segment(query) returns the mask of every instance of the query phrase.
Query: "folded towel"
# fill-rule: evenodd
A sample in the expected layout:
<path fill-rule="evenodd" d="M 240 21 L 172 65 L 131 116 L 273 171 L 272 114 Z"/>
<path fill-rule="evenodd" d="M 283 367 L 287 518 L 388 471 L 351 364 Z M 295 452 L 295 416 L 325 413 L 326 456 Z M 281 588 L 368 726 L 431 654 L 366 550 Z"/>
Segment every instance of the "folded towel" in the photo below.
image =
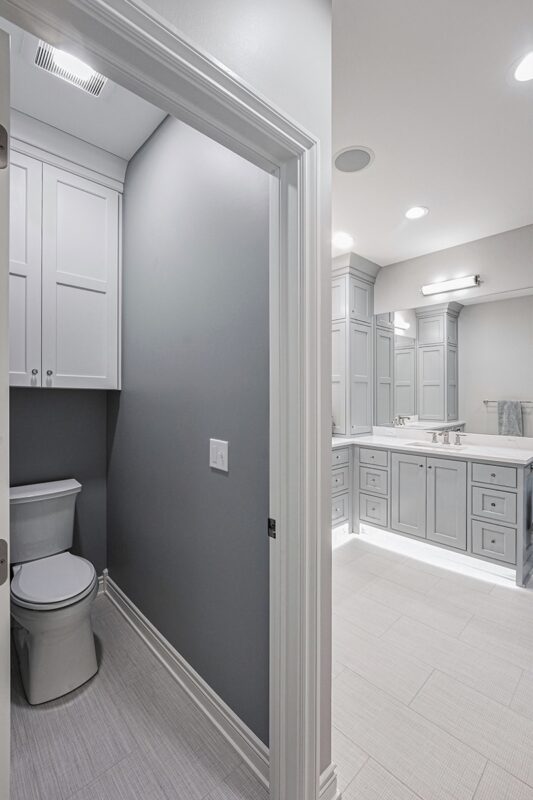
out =
<path fill-rule="evenodd" d="M 520 401 L 498 401 L 498 433 L 501 435 L 523 436 L 522 405 Z"/>

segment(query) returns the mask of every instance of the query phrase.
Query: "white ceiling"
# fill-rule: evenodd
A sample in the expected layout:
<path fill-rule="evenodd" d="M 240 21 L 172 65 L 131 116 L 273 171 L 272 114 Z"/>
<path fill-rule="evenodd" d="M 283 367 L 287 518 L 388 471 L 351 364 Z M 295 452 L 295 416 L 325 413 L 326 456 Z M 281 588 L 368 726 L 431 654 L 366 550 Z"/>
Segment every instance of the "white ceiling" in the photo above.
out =
<path fill-rule="evenodd" d="M 334 0 L 333 51 L 333 153 L 353 145 L 365 145 L 375 151 L 375 161 L 361 173 L 345 174 L 333 169 L 333 230 L 349 232 L 355 239 L 353 250 L 381 266 L 533 223 L 533 82 L 519 83 L 511 76 L 518 60 L 533 48 L 533 3 L 529 0 L 507 0 L 501 2 L 445 0 Z M 404 211 L 415 204 L 429 207 L 429 215 L 418 221 L 405 220 Z"/>
<path fill-rule="evenodd" d="M 35 66 L 34 61 L 38 40 L 0 17 L 0 27 L 11 33 L 11 107 L 123 158 L 129 160 L 165 117 L 165 113 L 118 85 L 108 81 L 100 97 L 96 98 Z"/>

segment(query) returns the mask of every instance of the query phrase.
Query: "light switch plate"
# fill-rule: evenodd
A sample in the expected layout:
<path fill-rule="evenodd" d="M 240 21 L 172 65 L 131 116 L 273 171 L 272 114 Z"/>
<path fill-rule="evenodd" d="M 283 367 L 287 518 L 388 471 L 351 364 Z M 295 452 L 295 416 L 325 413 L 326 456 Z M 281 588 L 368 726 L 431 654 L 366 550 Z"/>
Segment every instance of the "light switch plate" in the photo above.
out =
<path fill-rule="evenodd" d="M 209 463 L 210 467 L 222 471 L 228 472 L 228 442 L 226 441 L 214 439 L 210 439 L 210 452 Z"/>

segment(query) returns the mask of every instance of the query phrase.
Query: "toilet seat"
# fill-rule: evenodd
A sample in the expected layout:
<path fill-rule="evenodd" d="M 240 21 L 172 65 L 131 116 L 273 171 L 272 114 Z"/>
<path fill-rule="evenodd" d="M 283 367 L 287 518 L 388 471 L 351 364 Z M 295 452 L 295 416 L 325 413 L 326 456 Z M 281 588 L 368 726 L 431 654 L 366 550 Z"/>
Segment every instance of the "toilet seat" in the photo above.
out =
<path fill-rule="evenodd" d="M 50 610 L 72 605 L 90 594 L 97 580 L 94 566 L 87 560 L 67 552 L 51 556 L 15 566 L 15 573 L 11 583 L 11 598 L 16 605 L 26 608 L 38 610 Z"/>

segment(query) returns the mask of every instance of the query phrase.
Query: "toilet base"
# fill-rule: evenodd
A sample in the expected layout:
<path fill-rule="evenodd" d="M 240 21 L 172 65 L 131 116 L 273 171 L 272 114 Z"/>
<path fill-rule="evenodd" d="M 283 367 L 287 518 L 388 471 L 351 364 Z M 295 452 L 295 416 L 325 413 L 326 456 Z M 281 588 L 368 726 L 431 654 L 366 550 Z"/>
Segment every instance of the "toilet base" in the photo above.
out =
<path fill-rule="evenodd" d="M 12 603 L 11 611 L 14 622 L 13 631 L 15 647 L 19 662 L 24 690 L 29 703 L 35 705 L 47 702 L 69 693 L 88 681 L 98 670 L 94 637 L 90 615 L 91 606 L 98 589 L 96 582 L 93 591 L 75 605 L 45 611 L 23 608 Z"/>

